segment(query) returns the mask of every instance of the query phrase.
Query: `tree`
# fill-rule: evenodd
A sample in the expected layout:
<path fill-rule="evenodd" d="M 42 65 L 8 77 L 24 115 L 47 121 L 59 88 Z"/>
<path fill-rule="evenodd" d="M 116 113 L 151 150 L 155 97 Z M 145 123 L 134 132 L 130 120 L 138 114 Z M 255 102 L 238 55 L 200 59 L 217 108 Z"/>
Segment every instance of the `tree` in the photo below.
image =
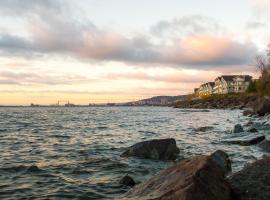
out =
<path fill-rule="evenodd" d="M 257 81 L 256 80 L 252 80 L 249 85 L 246 92 L 249 93 L 257 93 Z"/>
<path fill-rule="evenodd" d="M 263 56 L 258 56 L 256 59 L 256 66 L 260 73 L 260 75 L 259 79 L 256 84 L 256 88 L 258 93 L 263 96 L 266 95 L 270 96 L 270 45 L 268 45 L 267 56 L 266 58 L 262 57 Z"/>

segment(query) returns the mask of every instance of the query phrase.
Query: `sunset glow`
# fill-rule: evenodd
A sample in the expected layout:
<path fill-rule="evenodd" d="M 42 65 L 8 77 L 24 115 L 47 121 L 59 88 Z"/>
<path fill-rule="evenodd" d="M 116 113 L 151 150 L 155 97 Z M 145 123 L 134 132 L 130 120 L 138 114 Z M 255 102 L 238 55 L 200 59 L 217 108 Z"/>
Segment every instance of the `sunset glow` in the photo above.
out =
<path fill-rule="evenodd" d="M 197 86 L 204 82 L 210 81 L 220 74 L 229 74 L 234 73 L 256 75 L 255 69 L 252 65 L 256 56 L 264 51 L 269 40 L 269 20 L 270 16 L 265 7 L 270 6 L 268 1 L 259 0 L 221 1 L 215 4 L 213 0 L 199 1 L 158 1 L 150 0 L 146 3 L 142 1 L 119 0 L 113 3 L 105 0 L 97 1 L 50 0 L 46 1 L 40 0 L 33 1 L 3 0 L 0 4 L 0 90 L 1 94 L 0 105 L 27 105 L 31 103 L 44 104 L 54 104 L 60 100 L 68 100 L 73 103 L 80 104 L 118 102 L 131 101 L 158 95 L 173 95 L 188 94 Z M 197 9 L 189 9 L 191 4 L 196 4 Z M 135 11 L 140 11 L 140 16 L 135 17 Z"/>

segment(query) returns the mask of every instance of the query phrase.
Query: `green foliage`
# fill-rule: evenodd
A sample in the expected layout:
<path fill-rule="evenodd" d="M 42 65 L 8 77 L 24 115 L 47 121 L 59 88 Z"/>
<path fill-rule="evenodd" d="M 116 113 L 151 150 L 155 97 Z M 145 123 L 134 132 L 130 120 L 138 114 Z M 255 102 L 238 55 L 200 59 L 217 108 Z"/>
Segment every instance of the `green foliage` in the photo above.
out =
<path fill-rule="evenodd" d="M 257 82 L 259 81 L 254 80 L 250 82 L 249 87 L 248 87 L 246 92 L 249 93 L 256 93 L 257 91 Z"/>
<path fill-rule="evenodd" d="M 190 94 L 186 96 L 187 100 L 191 100 L 197 97 L 196 96 L 195 94 Z"/>

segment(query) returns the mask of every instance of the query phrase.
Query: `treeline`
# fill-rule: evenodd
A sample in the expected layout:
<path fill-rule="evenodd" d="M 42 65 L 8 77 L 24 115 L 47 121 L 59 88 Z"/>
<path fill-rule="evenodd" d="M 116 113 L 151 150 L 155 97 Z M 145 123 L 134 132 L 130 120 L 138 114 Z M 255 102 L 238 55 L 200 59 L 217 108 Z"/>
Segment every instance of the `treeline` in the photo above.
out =
<path fill-rule="evenodd" d="M 257 93 L 261 96 L 270 96 L 270 45 L 268 45 L 267 55 L 266 57 L 262 56 L 258 56 L 256 59 L 256 66 L 260 73 L 260 76 L 258 80 L 253 81 L 250 85 L 248 89 L 248 92 L 253 93 Z"/>

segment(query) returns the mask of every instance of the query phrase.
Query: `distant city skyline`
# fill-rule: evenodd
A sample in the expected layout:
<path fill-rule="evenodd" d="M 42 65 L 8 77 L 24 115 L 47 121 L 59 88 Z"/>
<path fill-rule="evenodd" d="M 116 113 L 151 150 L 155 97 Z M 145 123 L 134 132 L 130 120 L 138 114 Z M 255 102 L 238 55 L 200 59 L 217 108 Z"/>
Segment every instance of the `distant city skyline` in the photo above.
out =
<path fill-rule="evenodd" d="M 161 95 L 180 95 L 192 92 L 194 88 L 202 83 L 210 81 L 220 75 L 226 75 L 235 74 L 257 76 L 254 65 L 254 58 L 258 55 L 263 54 L 270 40 L 270 1 L 266 0 L 188 0 L 139 0 L 135 1 L 127 0 L 11 0 L 0 0 L 0 91 L 1 95 L 0 105 L 54 104 L 59 100 L 67 100 L 76 104 L 123 102 Z"/>

